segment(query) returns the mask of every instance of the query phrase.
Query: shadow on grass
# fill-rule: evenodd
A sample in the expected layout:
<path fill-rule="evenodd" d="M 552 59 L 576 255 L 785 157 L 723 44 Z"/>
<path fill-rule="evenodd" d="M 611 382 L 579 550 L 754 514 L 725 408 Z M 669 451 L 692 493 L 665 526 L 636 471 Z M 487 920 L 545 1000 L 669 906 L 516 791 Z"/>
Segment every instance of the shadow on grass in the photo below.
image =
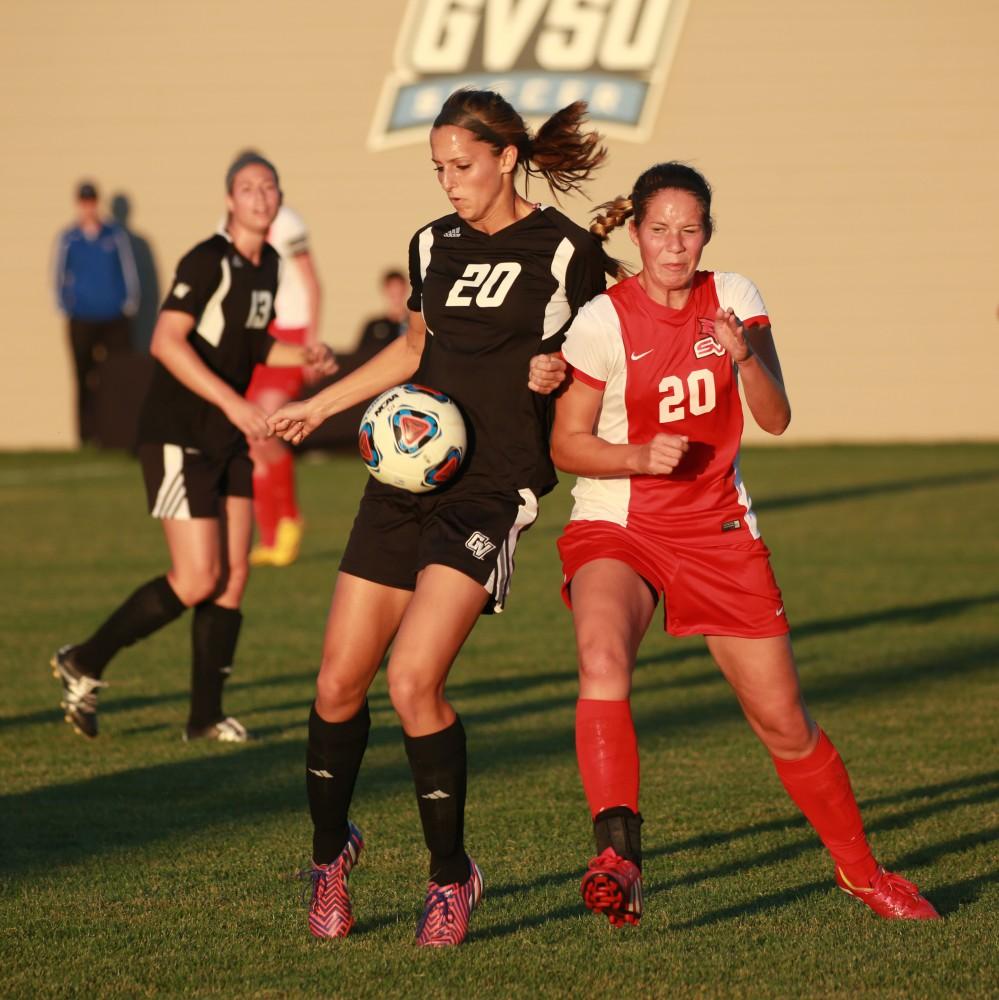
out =
<path fill-rule="evenodd" d="M 194 835 L 214 827 L 251 826 L 264 817 L 281 814 L 305 815 L 302 786 L 303 746 L 297 739 L 231 747 L 191 745 L 189 758 L 0 796 L 0 864 L 8 873 L 52 870 L 54 857 L 62 864 L 77 864 L 110 851 L 138 848 L 164 840 Z M 553 709 L 568 709 L 565 696 L 547 696 L 531 700 L 520 699 L 505 707 L 462 711 L 471 728 L 472 775 L 515 774 L 559 755 L 571 755 L 572 738 L 571 713 L 548 722 L 542 717 Z M 930 654 L 921 660 L 895 662 L 874 670 L 818 678 L 808 689 L 811 704 L 844 698 L 870 698 L 931 681 L 952 682 L 993 667 L 999 655 L 999 643 L 973 645 L 948 654 L 944 668 L 939 654 Z M 649 698 L 653 685 L 635 703 L 636 726 L 656 740 L 681 738 L 714 723 L 735 718 L 739 714 L 729 690 L 721 686 L 702 698 L 663 708 Z M 397 759 L 365 765 L 360 781 L 366 801 L 409 790 L 409 777 L 401 747 Z M 66 753 L 100 762 L 100 743 L 86 744 L 60 723 L 53 725 L 53 739 L 64 738 Z M 529 712 L 542 716 L 532 726 L 475 738 L 475 726 L 523 720 Z M 372 744 L 401 743 L 398 726 L 375 725 Z M 529 676 L 522 686 L 533 686 Z"/>
<path fill-rule="evenodd" d="M 919 489 L 947 488 L 999 481 L 999 469 L 985 469 L 978 471 L 936 476 L 926 476 L 840 487 L 833 487 L 807 493 L 790 494 L 754 502 L 754 508 L 760 511 L 770 511 L 790 509 L 849 500 L 865 499 L 870 497 L 902 493 L 908 494 Z"/>

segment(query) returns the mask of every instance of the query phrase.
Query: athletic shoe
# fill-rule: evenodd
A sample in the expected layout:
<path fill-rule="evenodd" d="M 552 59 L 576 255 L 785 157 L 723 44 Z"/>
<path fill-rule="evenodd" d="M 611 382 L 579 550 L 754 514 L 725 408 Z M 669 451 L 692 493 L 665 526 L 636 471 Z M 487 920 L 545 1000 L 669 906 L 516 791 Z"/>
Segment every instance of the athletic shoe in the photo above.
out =
<path fill-rule="evenodd" d="M 480 869 L 473 860 L 469 858 L 470 874 L 465 882 L 440 885 L 433 881 L 429 882 L 423 913 L 417 925 L 416 938 L 417 945 L 429 947 L 446 947 L 461 944 L 467 935 L 470 916 L 482 897 L 483 891 L 483 879 Z"/>
<path fill-rule="evenodd" d="M 319 865 L 313 862 L 310 870 L 300 872 L 299 877 L 311 879 L 312 885 L 308 920 L 310 933 L 317 938 L 342 938 L 348 935 L 354 923 L 348 885 L 349 874 L 356 863 L 364 845 L 361 833 L 353 823 L 348 823 L 348 839 L 346 845 L 335 860 L 327 864 Z"/>
<path fill-rule="evenodd" d="M 251 736 L 242 724 L 232 717 L 226 717 L 218 722 L 206 727 L 193 728 L 189 726 L 186 727 L 182 737 L 185 742 L 204 739 L 230 743 L 242 743 L 250 740 Z"/>
<path fill-rule="evenodd" d="M 584 903 L 592 911 L 605 914 L 613 926 L 620 926 L 627 924 L 637 925 L 642 915 L 642 883 L 640 869 L 633 862 L 618 855 L 612 847 L 606 847 L 602 853 L 591 860 L 581 883 L 581 892 Z"/>
<path fill-rule="evenodd" d="M 257 545 L 252 548 L 248 556 L 248 562 L 251 567 L 256 567 L 274 565 L 275 553 L 274 547 L 270 546 Z"/>
<path fill-rule="evenodd" d="M 281 518 L 277 525 L 273 550 L 272 565 L 281 567 L 290 565 L 298 558 L 303 532 L 303 523 L 299 520 L 291 518 Z"/>
<path fill-rule="evenodd" d="M 931 920 L 940 919 L 940 915 L 929 901 L 919 893 L 918 887 L 899 875 L 887 871 L 879 865 L 869 887 L 865 888 L 852 885 L 838 866 L 836 872 L 836 881 L 839 888 L 848 894 L 858 899 L 880 916 L 889 919 Z"/>
<path fill-rule="evenodd" d="M 57 650 L 50 660 L 53 676 L 62 681 L 63 695 L 60 704 L 65 711 L 64 720 L 73 726 L 74 730 L 82 736 L 93 739 L 98 736 L 97 705 L 97 691 L 107 683 L 85 674 L 75 665 L 72 654 L 75 647 L 71 645 L 64 645 Z"/>

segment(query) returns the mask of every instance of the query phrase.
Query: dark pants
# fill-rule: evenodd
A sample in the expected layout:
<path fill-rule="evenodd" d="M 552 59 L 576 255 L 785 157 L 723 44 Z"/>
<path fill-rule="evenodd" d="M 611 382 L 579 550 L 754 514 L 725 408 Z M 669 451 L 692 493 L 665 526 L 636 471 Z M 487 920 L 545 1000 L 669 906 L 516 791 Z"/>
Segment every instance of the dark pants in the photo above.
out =
<path fill-rule="evenodd" d="M 76 372 L 77 388 L 77 414 L 78 434 L 81 443 L 97 443 L 95 412 L 95 399 L 101 383 L 101 365 L 112 355 L 129 353 L 131 349 L 131 338 L 130 323 L 127 317 L 120 316 L 101 321 L 69 318 L 69 334 Z"/>

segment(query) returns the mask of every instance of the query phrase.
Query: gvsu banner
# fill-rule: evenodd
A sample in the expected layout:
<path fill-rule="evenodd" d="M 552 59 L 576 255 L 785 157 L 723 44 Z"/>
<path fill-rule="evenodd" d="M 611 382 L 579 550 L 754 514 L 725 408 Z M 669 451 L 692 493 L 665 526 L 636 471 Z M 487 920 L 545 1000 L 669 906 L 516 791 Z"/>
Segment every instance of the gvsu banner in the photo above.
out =
<path fill-rule="evenodd" d="M 446 97 L 460 87 L 499 90 L 525 117 L 542 118 L 578 99 L 589 102 L 590 116 L 607 133 L 642 141 L 654 117 L 684 19 L 688 0 L 410 0 L 397 39 L 394 71 L 384 84 L 370 137 L 371 147 L 379 148 L 423 139 Z"/>

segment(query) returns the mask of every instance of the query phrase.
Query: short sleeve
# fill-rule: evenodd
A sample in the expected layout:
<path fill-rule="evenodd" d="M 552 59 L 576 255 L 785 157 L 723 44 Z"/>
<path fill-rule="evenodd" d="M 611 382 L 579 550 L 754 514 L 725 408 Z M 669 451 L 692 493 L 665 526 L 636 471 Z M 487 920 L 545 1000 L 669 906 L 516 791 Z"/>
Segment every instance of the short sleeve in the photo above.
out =
<path fill-rule="evenodd" d="M 283 258 L 290 258 L 310 252 L 308 229 L 302 217 L 289 208 L 282 206 L 274 222 L 268 235 L 268 240 L 275 248 Z"/>
<path fill-rule="evenodd" d="M 715 272 L 715 285 L 721 309 L 731 308 L 744 326 L 768 325 L 770 321 L 766 306 L 759 291 L 753 282 L 741 274 L 730 272 Z"/>
<path fill-rule="evenodd" d="M 407 301 L 407 307 L 412 312 L 419 313 L 422 309 L 422 287 L 424 270 L 422 260 L 421 246 L 426 242 L 430 251 L 426 233 L 432 241 L 432 231 L 429 227 L 414 235 L 410 242 L 409 249 L 409 260 L 408 264 L 411 293 Z"/>
<path fill-rule="evenodd" d="M 586 234 L 576 247 L 577 252 L 570 263 L 566 277 L 566 292 L 568 301 L 573 313 L 598 295 L 606 291 L 605 256 L 602 245 L 596 238 Z"/>
<path fill-rule="evenodd" d="M 199 245 L 184 256 L 178 264 L 170 289 L 162 305 L 161 309 L 182 312 L 199 319 L 212 295 L 220 283 L 222 275 L 220 257 L 207 245 Z"/>
<path fill-rule="evenodd" d="M 572 366 L 575 376 L 591 387 L 603 390 L 614 370 L 615 360 L 619 357 L 621 340 L 620 326 L 616 311 L 609 297 L 602 293 L 580 309 L 567 331 L 562 353 L 568 363 Z"/>

